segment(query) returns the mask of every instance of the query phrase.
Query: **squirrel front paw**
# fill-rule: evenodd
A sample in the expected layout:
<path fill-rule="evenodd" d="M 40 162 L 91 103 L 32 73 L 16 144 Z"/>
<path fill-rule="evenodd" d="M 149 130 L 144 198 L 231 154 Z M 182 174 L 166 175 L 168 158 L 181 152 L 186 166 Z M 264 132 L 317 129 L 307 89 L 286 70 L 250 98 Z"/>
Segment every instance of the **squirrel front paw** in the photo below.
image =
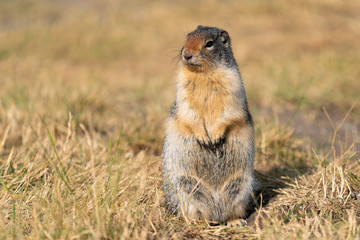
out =
<path fill-rule="evenodd" d="M 222 145 L 225 141 L 225 139 L 223 135 L 216 138 L 210 138 L 206 136 L 207 137 L 201 136 L 203 137 L 196 137 L 196 140 L 198 143 L 200 145 L 207 148 L 216 148 Z"/>
<path fill-rule="evenodd" d="M 225 140 L 224 131 L 214 131 L 211 137 L 211 142 L 214 147 L 216 147 L 224 143 Z"/>
<path fill-rule="evenodd" d="M 196 140 L 199 144 L 200 145 L 207 148 L 216 148 L 223 144 L 225 141 L 225 129 L 221 127 L 218 127 L 215 129 L 209 134 L 208 133 L 205 129 L 198 128 L 197 131 L 194 131 L 194 135 Z"/>
<path fill-rule="evenodd" d="M 216 139 L 211 141 L 213 147 L 219 147 L 221 145 L 225 142 L 225 137 L 223 136 L 218 137 L 220 138 L 216 138 Z"/>
<path fill-rule="evenodd" d="M 197 141 L 199 145 L 204 146 L 206 147 L 211 145 L 211 141 L 210 140 L 207 136 L 195 136 L 196 140 Z"/>

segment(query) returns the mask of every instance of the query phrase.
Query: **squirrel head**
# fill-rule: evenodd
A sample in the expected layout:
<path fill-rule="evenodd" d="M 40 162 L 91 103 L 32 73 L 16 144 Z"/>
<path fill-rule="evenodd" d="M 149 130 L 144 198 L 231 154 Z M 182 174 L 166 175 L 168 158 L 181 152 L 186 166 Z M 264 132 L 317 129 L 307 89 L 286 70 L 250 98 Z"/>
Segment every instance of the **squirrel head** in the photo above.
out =
<path fill-rule="evenodd" d="M 233 67 L 234 63 L 236 65 L 231 48 L 231 43 L 229 35 L 225 30 L 219 29 L 214 27 L 210 27 L 198 26 L 197 29 L 189 33 L 186 37 L 184 45 L 181 51 L 181 61 L 185 67 L 192 71 L 205 71 L 210 69 L 215 68 L 221 65 L 229 67 Z"/>

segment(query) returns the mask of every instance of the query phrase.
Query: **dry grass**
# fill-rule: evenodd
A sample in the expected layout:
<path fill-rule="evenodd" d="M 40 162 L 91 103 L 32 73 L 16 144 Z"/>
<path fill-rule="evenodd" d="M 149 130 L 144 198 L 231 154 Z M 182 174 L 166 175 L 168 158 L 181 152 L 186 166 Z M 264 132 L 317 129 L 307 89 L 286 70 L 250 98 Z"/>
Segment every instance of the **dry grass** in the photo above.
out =
<path fill-rule="evenodd" d="M 243 237 L 265 239 L 360 239 L 360 229 L 360 169 L 359 156 L 356 152 L 359 142 L 358 134 L 349 142 L 338 147 L 332 135 L 328 133 L 328 149 L 319 149 L 315 143 L 299 138 L 292 127 L 282 125 L 274 118 L 265 118 L 259 109 L 265 107 L 275 113 L 280 109 L 296 109 L 301 112 L 317 111 L 323 107 L 344 113 L 354 106 L 347 120 L 359 119 L 360 60 L 360 45 L 356 43 L 360 37 L 359 1 L 346 2 L 334 1 L 274 1 L 270 2 L 254 1 L 207 1 L 174 3 L 167 1 L 141 1 L 106 2 L 0 1 L 0 215 L 0 238 L 99 239 L 234 239 Z M 160 153 L 164 131 L 163 123 L 175 94 L 173 77 L 177 55 L 185 34 L 199 24 L 214 25 L 227 29 L 232 37 L 234 51 L 244 77 L 250 105 L 256 121 L 256 172 L 261 185 L 258 196 L 259 202 L 245 227 L 210 226 L 203 222 L 186 222 L 183 216 L 167 215 L 163 206 Z M 334 128 L 341 126 L 334 122 Z"/>

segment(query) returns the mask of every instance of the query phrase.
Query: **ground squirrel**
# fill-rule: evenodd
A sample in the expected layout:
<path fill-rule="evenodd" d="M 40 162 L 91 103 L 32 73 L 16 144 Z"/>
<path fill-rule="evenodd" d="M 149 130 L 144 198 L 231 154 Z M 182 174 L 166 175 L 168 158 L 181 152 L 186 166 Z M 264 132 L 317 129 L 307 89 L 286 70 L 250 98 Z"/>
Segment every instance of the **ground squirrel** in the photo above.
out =
<path fill-rule="evenodd" d="M 167 204 L 172 209 L 179 210 L 187 216 L 194 219 L 200 219 L 225 223 L 229 221 L 244 217 L 254 188 L 255 179 L 253 173 L 254 145 L 254 130 L 252 118 L 248 109 L 246 96 L 243 85 L 242 79 L 231 49 L 230 37 L 226 31 L 217 28 L 199 26 L 196 30 L 188 34 L 181 50 L 177 78 L 177 93 L 175 102 L 170 111 L 166 125 L 166 132 L 163 149 L 162 158 L 164 187 Z"/>

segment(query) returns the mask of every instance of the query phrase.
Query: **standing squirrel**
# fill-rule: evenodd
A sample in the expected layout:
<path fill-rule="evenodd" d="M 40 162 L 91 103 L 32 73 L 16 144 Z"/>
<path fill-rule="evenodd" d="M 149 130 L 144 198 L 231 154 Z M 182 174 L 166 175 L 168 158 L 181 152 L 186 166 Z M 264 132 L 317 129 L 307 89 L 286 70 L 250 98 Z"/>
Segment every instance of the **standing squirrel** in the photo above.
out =
<path fill-rule="evenodd" d="M 166 125 L 166 132 L 162 154 L 163 178 L 166 202 L 171 209 L 180 211 L 190 218 L 224 223 L 245 217 L 255 183 L 253 172 L 254 150 L 254 129 L 252 117 L 248 109 L 247 100 L 241 76 L 232 52 L 230 38 L 227 32 L 218 28 L 198 26 L 196 30 L 188 34 L 181 52 L 177 77 L 177 90 L 176 99 L 170 111 Z"/>

